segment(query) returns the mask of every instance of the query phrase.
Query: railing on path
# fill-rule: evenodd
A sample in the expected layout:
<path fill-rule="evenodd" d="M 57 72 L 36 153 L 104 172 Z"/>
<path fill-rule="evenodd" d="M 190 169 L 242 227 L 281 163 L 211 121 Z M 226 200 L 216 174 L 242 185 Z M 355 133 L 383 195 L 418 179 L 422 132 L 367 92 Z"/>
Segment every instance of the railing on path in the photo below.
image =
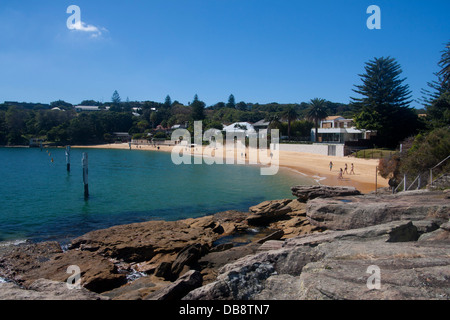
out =
<path fill-rule="evenodd" d="M 450 159 L 450 155 L 447 157 L 435 166 L 434 167 L 430 169 L 430 185 L 433 185 L 433 182 L 439 178 L 440 176 L 437 178 L 433 180 L 433 169 L 434 169 L 438 167 L 442 164 L 449 159 Z M 442 173 L 441 177 L 443 175 Z"/>
<path fill-rule="evenodd" d="M 433 179 L 433 170 L 439 167 L 440 166 L 449 159 L 450 159 L 450 155 L 443 160 L 433 167 L 429 169 L 429 172 L 424 173 L 420 173 L 413 181 L 408 187 L 407 182 L 407 177 L 406 173 L 403 177 L 402 181 L 398 184 L 396 188 L 393 189 L 393 193 L 412 190 L 412 187 L 416 185 L 417 181 L 417 185 L 416 189 L 419 190 L 422 186 L 422 182 L 428 180 L 428 179 L 422 179 L 429 173 L 429 185 L 432 186 L 434 181 L 435 181 L 447 173 L 443 173 L 437 177 L 438 178 Z"/>

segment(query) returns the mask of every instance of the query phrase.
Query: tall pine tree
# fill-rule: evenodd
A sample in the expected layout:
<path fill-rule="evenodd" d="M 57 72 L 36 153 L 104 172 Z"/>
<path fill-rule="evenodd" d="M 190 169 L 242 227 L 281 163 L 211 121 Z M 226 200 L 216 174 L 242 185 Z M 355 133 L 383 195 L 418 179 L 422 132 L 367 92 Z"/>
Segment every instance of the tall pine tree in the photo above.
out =
<path fill-rule="evenodd" d="M 391 147 L 396 147 L 400 141 L 414 133 L 417 129 L 418 125 L 418 119 L 415 113 L 409 106 L 411 102 L 411 92 L 408 85 L 403 83 L 407 78 L 399 78 L 402 72 L 401 67 L 395 59 L 390 57 L 375 58 L 366 63 L 364 74 L 360 74 L 362 84 L 356 85 L 353 91 L 361 96 L 356 98 L 352 97 L 352 104 L 356 107 L 355 124 L 360 129 L 377 130 L 376 144 L 380 146 Z"/>
<path fill-rule="evenodd" d="M 205 103 L 204 102 L 199 100 L 197 93 L 194 97 L 194 101 L 191 103 L 192 111 L 192 120 L 196 121 L 200 121 L 205 119 L 205 115 L 204 111 L 205 107 Z"/>
<path fill-rule="evenodd" d="M 111 99 L 112 101 L 112 103 L 117 104 L 121 102 L 121 99 L 119 94 L 117 90 L 115 90 L 113 94 Z"/>
<path fill-rule="evenodd" d="M 229 108 L 234 108 L 236 107 L 235 98 L 233 94 L 232 93 L 229 97 L 228 102 L 226 106 Z"/>
<path fill-rule="evenodd" d="M 165 99 L 164 106 L 168 108 L 171 107 L 172 103 L 171 99 L 169 95 L 167 95 Z"/>
<path fill-rule="evenodd" d="M 422 89 L 423 96 L 421 100 L 426 109 L 428 123 L 433 128 L 441 127 L 450 125 L 450 41 L 441 53 L 441 58 L 438 64 L 440 70 L 435 75 L 437 79 L 427 84 L 430 89 Z"/>

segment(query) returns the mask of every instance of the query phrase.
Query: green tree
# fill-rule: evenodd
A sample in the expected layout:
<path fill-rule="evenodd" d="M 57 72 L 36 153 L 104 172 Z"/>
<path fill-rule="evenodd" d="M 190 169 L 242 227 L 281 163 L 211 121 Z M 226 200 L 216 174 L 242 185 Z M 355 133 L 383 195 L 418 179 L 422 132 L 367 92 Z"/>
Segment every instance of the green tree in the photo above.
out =
<path fill-rule="evenodd" d="M 436 99 L 427 107 L 427 119 L 433 128 L 437 128 L 446 126 L 450 126 L 450 90 L 442 94 Z"/>
<path fill-rule="evenodd" d="M 446 125 L 450 125 L 450 41 L 442 52 L 441 58 L 438 64 L 440 70 L 435 75 L 437 79 L 431 82 L 427 83 L 429 89 L 422 89 L 423 96 L 421 100 L 422 103 L 426 109 L 427 119 L 429 125 L 433 128 L 441 127 Z"/>
<path fill-rule="evenodd" d="M 115 90 L 112 96 L 111 100 L 113 104 L 119 104 L 121 102 L 121 98 L 117 90 Z"/>
<path fill-rule="evenodd" d="M 235 108 L 236 104 L 235 102 L 235 98 L 233 94 L 232 93 L 229 97 L 228 102 L 226 105 L 226 107 L 231 108 Z"/>
<path fill-rule="evenodd" d="M 450 42 L 448 42 L 445 48 L 442 52 L 441 59 L 438 64 L 441 69 L 437 74 L 441 79 L 441 85 L 447 93 L 450 89 Z"/>
<path fill-rule="evenodd" d="M 95 133 L 95 126 L 91 118 L 88 114 L 82 113 L 77 117 L 71 120 L 69 125 L 67 129 L 67 137 L 70 142 L 74 144 L 86 144 L 92 141 L 94 137 Z"/>
<path fill-rule="evenodd" d="M 235 105 L 235 106 L 237 110 L 246 111 L 248 110 L 248 105 L 243 101 L 240 102 Z"/>
<path fill-rule="evenodd" d="M 149 116 L 150 120 L 150 121 L 152 124 L 152 129 L 154 129 L 156 125 L 155 126 L 157 119 L 157 113 L 155 112 L 151 112 L 150 117 Z"/>
<path fill-rule="evenodd" d="M 411 92 L 407 84 L 403 84 L 406 78 L 400 78 L 402 71 L 400 66 L 394 58 L 388 57 L 375 58 L 366 63 L 364 74 L 360 74 L 362 84 L 356 85 L 353 91 L 362 97 L 351 97 L 352 103 L 356 107 L 355 122 L 358 129 L 377 130 L 377 144 L 382 146 L 391 147 L 396 147 L 399 142 L 416 131 L 419 125 L 417 116 L 409 106 L 411 102 Z"/>
<path fill-rule="evenodd" d="M 196 121 L 200 121 L 205 119 L 205 103 L 199 100 L 197 93 L 194 97 L 194 100 L 191 105 L 192 109 L 192 110 L 191 117 L 192 115 L 192 120 Z"/>
<path fill-rule="evenodd" d="M 80 104 L 80 105 L 87 106 L 101 106 L 101 103 L 97 101 L 93 100 L 83 100 Z"/>
<path fill-rule="evenodd" d="M 415 138 L 411 148 L 406 152 L 406 156 L 401 158 L 400 171 L 403 173 L 415 176 L 422 173 L 427 173 L 431 167 L 432 168 L 438 164 L 443 160 L 450 155 L 450 128 L 446 127 L 435 129 L 425 134 L 418 134 Z M 450 168 L 450 161 L 447 161 L 433 171 L 434 174 L 449 172 Z"/>
<path fill-rule="evenodd" d="M 5 117 L 5 111 L 1 110 L 0 111 L 0 145 L 5 145 L 7 142 L 7 129 Z"/>
<path fill-rule="evenodd" d="M 61 144 L 66 144 L 68 140 L 68 135 L 66 125 L 63 124 L 58 126 L 54 127 L 47 132 L 47 136 L 48 140 Z"/>
<path fill-rule="evenodd" d="M 314 122 L 315 132 L 315 142 L 318 142 L 318 132 L 319 122 L 323 119 L 327 117 L 326 104 L 326 100 L 319 98 L 315 98 L 311 100 L 309 104 L 309 108 L 305 117 L 313 122 Z"/>
<path fill-rule="evenodd" d="M 170 108 L 172 106 L 172 102 L 170 97 L 168 94 L 165 99 L 164 106 L 168 108 Z"/>
<path fill-rule="evenodd" d="M 26 122 L 28 115 L 26 111 L 13 106 L 8 109 L 5 114 L 5 121 L 8 132 L 7 136 L 8 144 L 12 144 L 12 145 L 25 143 L 23 136 L 26 132 Z"/>
<path fill-rule="evenodd" d="M 298 118 L 298 114 L 294 108 L 290 106 L 286 108 L 286 110 L 282 113 L 282 117 L 288 121 L 288 138 L 290 141 L 291 137 L 291 122 L 297 119 Z"/>
<path fill-rule="evenodd" d="M 438 62 L 438 66 L 440 70 L 434 74 L 437 79 L 427 83 L 428 89 L 422 89 L 421 91 L 423 95 L 420 101 L 426 109 L 432 105 L 434 101 L 440 97 L 441 95 L 450 90 L 450 41 L 442 52 L 440 61 Z"/>

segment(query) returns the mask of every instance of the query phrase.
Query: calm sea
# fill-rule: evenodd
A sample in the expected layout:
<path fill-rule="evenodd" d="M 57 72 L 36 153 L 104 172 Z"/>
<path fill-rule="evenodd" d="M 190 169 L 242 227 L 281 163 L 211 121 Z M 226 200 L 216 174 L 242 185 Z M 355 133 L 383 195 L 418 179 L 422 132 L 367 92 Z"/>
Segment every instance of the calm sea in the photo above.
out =
<path fill-rule="evenodd" d="M 72 149 L 71 156 L 71 173 L 66 172 L 65 149 L 0 148 L 0 242 L 22 240 L 42 241 L 55 240 L 64 243 L 91 230 L 107 228 L 115 225 L 154 220 L 174 220 L 192 217 L 197 217 L 231 209 L 247 211 L 249 207 L 265 200 L 293 198 L 290 191 L 291 186 L 303 184 L 315 184 L 314 180 L 282 169 L 275 176 L 260 176 L 260 167 L 245 165 L 174 165 L 171 161 L 170 153 L 132 150 Z M 81 162 L 82 152 L 87 152 L 89 157 L 89 186 L 90 196 L 88 200 L 84 200 L 84 193 Z"/>

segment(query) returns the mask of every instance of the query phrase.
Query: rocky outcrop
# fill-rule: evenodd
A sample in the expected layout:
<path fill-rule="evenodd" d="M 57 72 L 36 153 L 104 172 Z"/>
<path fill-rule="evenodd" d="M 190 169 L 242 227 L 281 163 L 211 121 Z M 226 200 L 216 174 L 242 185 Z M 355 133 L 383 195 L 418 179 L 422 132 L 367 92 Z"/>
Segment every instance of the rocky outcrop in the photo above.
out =
<path fill-rule="evenodd" d="M 286 299 L 291 300 L 308 299 L 450 299 L 450 258 L 448 254 L 448 243 L 435 242 L 422 245 L 414 240 L 417 235 L 412 231 L 417 230 L 411 222 L 393 222 L 384 225 L 344 231 L 333 231 L 286 240 L 282 248 L 244 257 L 222 268 L 216 281 L 189 293 L 184 299 L 188 300 L 217 299 L 260 299 L 267 300 Z M 369 271 L 371 266 L 376 266 L 380 271 L 381 289 L 373 289 Z"/>
<path fill-rule="evenodd" d="M 3 249 L 3 253 L 0 258 L 0 273 L 2 277 L 7 279 L 27 288 L 31 286 L 35 281 L 42 278 L 60 282 L 66 282 L 73 274 L 68 268 L 75 265 L 79 267 L 82 272 L 82 286 L 94 292 L 100 293 L 121 285 L 125 283 L 126 275 L 120 273 L 117 267 L 114 263 L 102 256 L 88 251 L 73 250 L 64 253 L 56 242 L 44 242 L 37 244 L 23 244 L 18 246 L 8 247 Z"/>
<path fill-rule="evenodd" d="M 442 192 L 433 191 L 409 191 L 393 195 L 376 195 L 356 196 L 338 197 L 326 199 L 316 199 L 310 200 L 307 204 L 307 216 L 311 224 L 314 226 L 331 230 L 344 230 L 369 226 L 397 220 L 408 220 L 417 221 L 427 219 L 432 219 L 441 223 L 449 219 L 450 207 L 450 203 Z"/>
<path fill-rule="evenodd" d="M 313 199 L 308 202 L 306 214 L 311 223 L 329 229 L 324 232 L 295 237 L 281 241 L 270 242 L 261 246 L 255 254 L 246 256 L 224 266 L 219 270 L 216 281 L 192 291 L 183 298 L 187 300 L 232 299 L 292 300 L 303 299 L 368 299 L 372 300 L 395 299 L 450 299 L 450 257 L 448 253 L 449 239 L 449 204 L 445 193 L 421 191 L 394 195 L 376 196 L 350 196 L 325 199 Z"/>
<path fill-rule="evenodd" d="M 419 241 L 424 241 L 431 242 L 440 241 L 450 243 L 450 222 L 443 223 L 445 224 L 440 225 L 440 228 L 434 231 L 427 233 L 422 234 L 419 239 Z"/>
<path fill-rule="evenodd" d="M 30 285 L 28 289 L 25 289 L 13 283 L 0 283 L 0 300 L 107 300 L 110 298 L 96 294 L 84 288 L 78 289 L 72 289 L 68 288 L 66 283 L 59 282 L 46 279 L 38 279 Z"/>
<path fill-rule="evenodd" d="M 241 299 L 449 299 L 449 212 L 448 193 L 440 191 L 426 192 L 408 192 L 396 195 L 341 195 L 330 198 L 314 198 L 318 193 L 314 185 L 311 199 L 306 204 L 297 199 L 287 199 L 265 202 L 251 208 L 248 212 L 227 211 L 206 217 L 176 221 L 153 221 L 110 228 L 91 232 L 74 240 L 65 252 L 55 242 L 0 247 L 0 276 L 11 282 L 0 284 L 12 297 L 29 296 L 31 300 L 41 294 L 43 299 L 52 298 L 49 294 L 36 288 L 35 283 L 49 282 L 42 288 L 65 284 L 69 276 L 68 266 L 74 265 L 80 268 L 83 291 L 77 291 L 79 299 L 150 299 L 154 300 Z M 381 271 L 381 289 L 373 289 L 370 283 L 373 270 Z M 55 287 L 54 291 L 63 299 L 70 299 L 64 294 Z"/>
<path fill-rule="evenodd" d="M 402 300 L 417 299 L 448 299 L 450 295 L 449 284 L 450 275 L 448 266 L 450 262 L 444 244 L 435 244 L 431 246 L 419 246 L 414 242 L 393 243 L 338 240 L 334 242 L 329 242 L 311 250 L 323 255 L 320 260 L 307 262 L 298 274 L 298 269 L 291 272 L 273 275 L 266 280 L 268 284 L 264 289 L 254 295 L 253 299 L 276 298 L 310 300 L 335 299 L 349 299 L 353 300 L 366 299 L 373 300 L 398 299 Z M 379 288 L 373 288 L 373 270 L 379 270 Z M 277 284 L 279 288 L 288 288 L 288 290 L 277 290 L 273 283 Z"/>
<path fill-rule="evenodd" d="M 175 282 L 169 285 L 163 289 L 155 292 L 147 296 L 145 300 L 161 300 L 168 301 L 179 300 L 185 296 L 186 294 L 202 285 L 202 276 L 199 271 L 192 270 L 185 273 L 182 277 L 178 278 Z"/>
<path fill-rule="evenodd" d="M 266 201 L 258 205 L 249 208 L 250 216 L 246 219 L 250 225 L 266 225 L 271 222 L 279 220 L 285 217 L 293 209 L 287 205 L 293 201 L 290 199 L 283 199 L 285 200 Z"/>
<path fill-rule="evenodd" d="M 198 244 L 194 244 L 187 247 L 180 251 L 171 266 L 171 270 L 170 274 L 176 279 L 182 272 L 185 267 L 190 267 L 198 261 L 201 256 L 205 255 L 209 251 L 207 246 Z"/>
<path fill-rule="evenodd" d="M 283 238 L 289 238 L 301 235 L 322 231 L 323 228 L 312 226 L 306 216 L 306 204 L 303 203 L 296 199 L 284 199 L 282 200 L 266 201 L 258 205 L 249 208 L 249 215 L 246 219 L 246 221 L 249 225 L 262 226 L 268 227 L 270 229 L 283 231 Z"/>
<path fill-rule="evenodd" d="M 313 199 L 318 198 L 327 198 L 344 196 L 359 195 L 361 194 L 360 191 L 353 187 L 339 186 L 332 186 L 318 185 L 316 186 L 296 186 L 291 188 L 292 194 L 297 197 L 300 202 L 306 202 Z"/>
<path fill-rule="evenodd" d="M 210 246 L 224 230 L 219 228 L 219 224 L 214 221 L 213 217 L 207 217 L 195 220 L 191 219 L 177 221 L 152 221 L 127 225 L 122 225 L 103 230 L 99 230 L 93 231 L 73 240 L 69 248 L 71 250 L 76 249 L 93 252 L 109 258 L 118 259 L 128 262 L 137 262 L 150 261 L 163 255 L 172 255 L 175 260 L 176 254 L 188 246 L 193 244 L 208 245 Z"/>
<path fill-rule="evenodd" d="M 48 261 L 53 257 L 63 252 L 60 245 L 56 242 L 43 242 L 41 243 L 23 243 L 19 245 L 15 245 L 0 247 L 0 277 L 18 282 L 19 283 L 23 282 L 22 277 L 26 274 L 36 269 L 39 269 L 42 264 Z"/>
<path fill-rule="evenodd" d="M 90 232 L 73 240 L 64 253 L 57 242 L 29 243 L 0 249 L 0 276 L 21 286 L 22 290 L 30 288 L 34 282 L 41 278 L 65 283 L 72 274 L 68 272 L 68 267 L 74 265 L 80 268 L 83 288 L 106 295 L 112 299 L 143 299 L 150 297 L 167 300 L 172 295 L 157 293 L 167 290 L 180 280 L 182 284 L 177 284 L 176 288 L 183 284 L 184 275 L 189 274 L 194 270 L 199 272 L 201 281 L 197 286 L 214 281 L 220 268 L 246 255 L 256 253 L 264 242 L 288 238 L 300 234 L 308 233 L 315 229 L 306 218 L 305 205 L 296 200 L 286 199 L 284 200 L 266 202 L 252 208 L 250 213 L 234 211 L 228 211 L 205 217 L 175 221 L 154 221 L 118 226 L 107 229 Z M 230 237 L 229 242 L 216 243 L 217 239 Z M 259 221 L 257 230 L 250 222 L 254 218 Z M 256 231 L 261 228 L 262 232 Z"/>

